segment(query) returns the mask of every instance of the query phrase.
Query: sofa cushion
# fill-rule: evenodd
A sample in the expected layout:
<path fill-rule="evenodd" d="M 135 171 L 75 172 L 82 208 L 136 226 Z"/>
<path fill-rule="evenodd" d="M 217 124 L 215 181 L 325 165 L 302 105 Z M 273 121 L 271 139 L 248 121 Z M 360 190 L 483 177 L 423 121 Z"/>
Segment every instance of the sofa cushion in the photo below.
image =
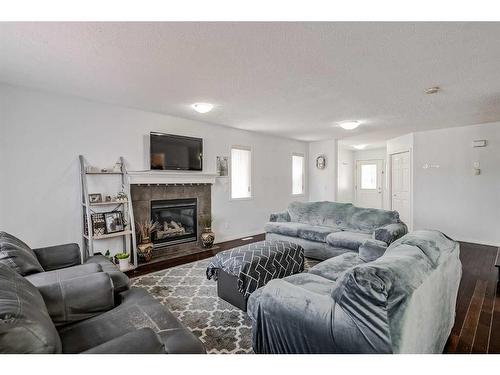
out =
<path fill-rule="evenodd" d="M 387 248 L 387 243 L 385 242 L 373 239 L 366 240 L 359 248 L 358 251 L 360 259 L 366 262 L 370 262 L 375 260 L 382 256 L 385 252 Z"/>
<path fill-rule="evenodd" d="M 44 272 L 34 274 L 26 276 L 27 280 L 37 287 L 41 286 L 55 283 L 94 273 L 101 272 L 102 270 L 101 266 L 97 264 L 85 264 L 83 265 L 75 266 L 63 269 Z"/>
<path fill-rule="evenodd" d="M 265 233 L 273 233 L 285 235 L 287 236 L 298 237 L 298 232 L 300 228 L 304 228 L 309 227 L 305 224 L 296 222 L 268 222 L 265 226 Z"/>
<path fill-rule="evenodd" d="M 373 233 L 374 230 L 385 225 L 400 222 L 399 217 L 399 213 L 396 211 L 389 211 L 380 209 L 368 208 L 353 207 L 352 211 L 348 218 L 348 227 L 354 231 L 357 231 L 365 233 Z"/>
<path fill-rule="evenodd" d="M 29 246 L 17 238 L 5 232 L 0 232 L 0 263 L 5 265 L 11 268 L 21 275 L 23 276 L 38 272 L 43 272 L 44 270 L 37 259 L 35 254 Z"/>
<path fill-rule="evenodd" d="M 177 320 L 170 311 L 163 306 L 143 289 L 133 288 L 120 294 L 122 300 L 121 304 L 109 311 L 97 316 L 59 329 L 64 353 L 80 353 L 136 330 L 147 327 L 162 336 L 163 332 L 167 336 L 176 335 L 183 344 L 178 349 L 186 353 L 204 353 L 204 348 L 200 341 Z M 174 352 L 177 348 L 170 342 L 170 352 Z"/>
<path fill-rule="evenodd" d="M 61 353 L 61 342 L 56 329 L 48 313 L 43 299 L 36 287 L 8 266 L 0 264 L 0 353 Z"/>
<path fill-rule="evenodd" d="M 319 225 L 345 228 L 347 225 L 347 218 L 353 206 L 351 203 L 326 202 L 293 202 L 289 205 L 288 210 L 292 222 L 303 223 L 313 225 Z"/>
<path fill-rule="evenodd" d="M 346 248 L 357 251 L 362 243 L 367 240 L 372 238 L 370 234 L 360 233 L 356 232 L 343 231 L 339 232 L 335 232 L 328 235 L 325 242 L 334 247 Z"/>
<path fill-rule="evenodd" d="M 303 239 L 312 241 L 321 242 L 326 242 L 326 237 L 331 233 L 340 231 L 340 229 L 336 228 L 320 226 L 306 225 L 302 227 L 298 227 L 297 236 Z"/>
<path fill-rule="evenodd" d="M 107 273 L 111 278 L 113 282 L 114 291 L 118 293 L 129 289 L 130 281 L 127 275 L 119 270 L 116 265 L 111 262 L 108 258 L 102 255 L 96 255 L 91 257 L 86 261 L 86 265 L 95 264 L 99 265 L 103 272 Z"/>
<path fill-rule="evenodd" d="M 311 268 L 308 272 L 325 278 L 329 280 L 333 281 L 337 280 L 340 275 L 347 270 L 356 265 L 360 264 L 365 262 L 356 254 L 352 252 L 348 252 L 335 257 L 324 261 Z"/>

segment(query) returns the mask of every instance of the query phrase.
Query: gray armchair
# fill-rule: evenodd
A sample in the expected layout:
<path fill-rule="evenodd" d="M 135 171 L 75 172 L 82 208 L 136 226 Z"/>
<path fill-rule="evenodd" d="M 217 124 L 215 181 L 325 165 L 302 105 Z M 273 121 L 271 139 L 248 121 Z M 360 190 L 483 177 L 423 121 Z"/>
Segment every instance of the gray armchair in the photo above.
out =
<path fill-rule="evenodd" d="M 30 281 L 36 286 L 57 282 L 57 280 L 67 280 L 77 277 L 98 272 L 104 272 L 110 275 L 113 282 L 114 291 L 118 293 L 128 289 L 130 281 L 128 277 L 123 273 L 108 259 L 101 255 L 91 256 L 82 266 L 79 246 L 75 243 L 32 249 L 25 243 L 12 235 L 5 232 L 0 232 L 0 262 L 10 267 L 23 276 L 28 277 Z"/>
<path fill-rule="evenodd" d="M 63 282 L 64 293 L 70 293 L 69 301 L 74 302 L 69 321 L 64 309 L 57 304 L 49 306 L 46 299 L 48 294 L 59 300 L 58 292 L 53 290 L 45 290 L 43 286 L 38 288 L 10 267 L 0 263 L 0 327 L 0 353 L 101 353 L 105 354 L 122 353 L 205 353 L 204 345 L 164 307 L 144 290 L 134 288 L 118 294 L 118 305 L 114 307 L 112 282 L 109 275 L 102 272 L 84 276 Z M 85 284 L 94 279 L 96 288 L 90 294 Z M 85 313 L 78 315 L 78 309 L 74 306 L 82 308 Z M 89 318 L 87 313 L 90 309 L 95 316 Z M 61 325 L 54 324 L 62 321 L 67 324 Z"/>

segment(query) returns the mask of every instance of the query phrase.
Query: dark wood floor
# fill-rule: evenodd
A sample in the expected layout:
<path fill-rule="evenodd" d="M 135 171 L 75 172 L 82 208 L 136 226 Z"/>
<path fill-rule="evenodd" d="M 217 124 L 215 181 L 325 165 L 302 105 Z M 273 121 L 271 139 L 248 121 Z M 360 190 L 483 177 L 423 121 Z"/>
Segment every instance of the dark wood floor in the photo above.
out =
<path fill-rule="evenodd" d="M 498 271 L 494 265 L 498 250 L 496 247 L 467 243 L 461 243 L 461 249 L 460 258 L 464 269 L 457 300 L 455 324 L 445 349 L 445 353 L 500 353 L 500 292 L 497 286 Z"/>
<path fill-rule="evenodd" d="M 498 248 L 494 247 L 468 243 L 461 243 L 461 250 L 460 257 L 463 268 L 463 274 L 458 294 L 456 310 L 456 321 L 445 349 L 445 353 L 500 353 L 500 291 L 497 287 L 497 271 L 495 264 Z M 236 240 L 220 243 L 217 249 L 173 259 L 144 266 L 128 273 L 132 277 L 191 262 L 211 257 L 221 251 L 264 239 L 264 233 L 248 241 Z"/>

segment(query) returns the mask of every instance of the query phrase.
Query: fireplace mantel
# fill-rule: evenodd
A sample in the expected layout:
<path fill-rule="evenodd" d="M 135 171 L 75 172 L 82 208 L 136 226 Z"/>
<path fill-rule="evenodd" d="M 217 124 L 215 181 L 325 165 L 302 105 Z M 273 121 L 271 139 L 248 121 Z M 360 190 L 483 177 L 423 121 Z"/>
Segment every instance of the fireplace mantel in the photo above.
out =
<path fill-rule="evenodd" d="M 165 171 L 128 171 L 129 184 L 214 184 L 217 176 L 216 174 L 205 173 L 201 172 L 187 172 Z"/>

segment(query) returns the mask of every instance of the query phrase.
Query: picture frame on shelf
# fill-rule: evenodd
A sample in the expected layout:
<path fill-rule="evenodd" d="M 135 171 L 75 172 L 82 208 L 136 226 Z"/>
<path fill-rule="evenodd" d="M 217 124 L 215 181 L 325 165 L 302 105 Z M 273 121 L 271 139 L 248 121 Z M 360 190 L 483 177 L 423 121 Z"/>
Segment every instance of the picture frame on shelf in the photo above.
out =
<path fill-rule="evenodd" d="M 92 193 L 94 194 L 89 194 L 89 202 L 92 204 L 97 203 L 101 203 L 102 201 L 102 194 L 100 193 Z"/>
<path fill-rule="evenodd" d="M 105 218 L 103 213 L 95 213 L 91 215 L 92 229 L 93 236 L 98 237 L 103 235 L 106 234 L 106 229 Z"/>
<path fill-rule="evenodd" d="M 125 227 L 123 219 L 123 213 L 120 211 L 111 211 L 113 212 L 108 212 L 104 213 L 104 218 L 105 224 L 106 234 L 110 234 L 124 231 Z"/>

